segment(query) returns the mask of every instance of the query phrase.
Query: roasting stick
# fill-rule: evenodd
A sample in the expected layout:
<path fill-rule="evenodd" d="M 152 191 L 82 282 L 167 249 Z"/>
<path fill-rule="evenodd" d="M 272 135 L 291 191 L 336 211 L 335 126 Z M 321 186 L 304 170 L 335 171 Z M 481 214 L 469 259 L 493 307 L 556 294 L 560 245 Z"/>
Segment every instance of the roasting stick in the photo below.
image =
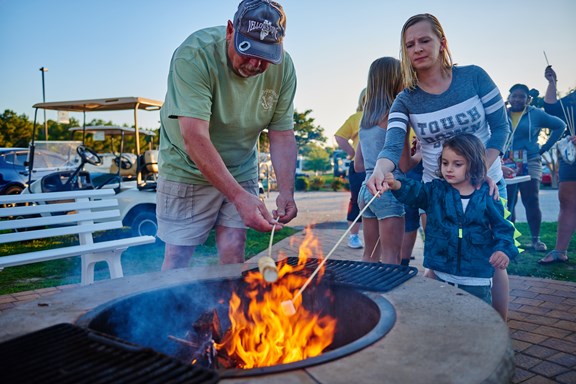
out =
<path fill-rule="evenodd" d="M 276 223 L 274 224 L 272 229 L 270 238 L 268 256 L 264 256 L 259 259 L 258 264 L 259 270 L 262 275 L 266 281 L 271 283 L 275 282 L 278 278 L 278 272 L 276 264 L 272 256 L 272 252 L 273 238 L 276 226 L 278 219 L 276 219 Z"/>
<path fill-rule="evenodd" d="M 349 225 L 347 229 L 326 256 L 316 268 L 309 278 L 306 281 L 293 298 L 293 299 L 284 301 L 280 304 L 284 313 L 288 316 L 292 316 L 296 313 L 296 309 L 294 305 L 294 300 L 298 298 L 306 288 L 322 267 L 330 257 L 346 236 L 354 225 L 359 219 L 364 212 L 376 198 L 381 194 L 379 190 L 360 212 L 351 225 Z"/>

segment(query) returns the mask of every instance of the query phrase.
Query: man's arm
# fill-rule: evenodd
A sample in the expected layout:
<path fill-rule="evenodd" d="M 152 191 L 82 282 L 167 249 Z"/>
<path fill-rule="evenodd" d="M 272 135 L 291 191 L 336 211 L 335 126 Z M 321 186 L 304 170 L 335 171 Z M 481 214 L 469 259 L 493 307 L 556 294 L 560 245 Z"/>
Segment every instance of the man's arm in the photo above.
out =
<path fill-rule="evenodd" d="M 269 130 L 270 150 L 271 159 L 277 179 L 279 194 L 276 200 L 277 210 L 273 212 L 274 216 L 278 218 L 281 223 L 287 223 L 297 216 L 297 208 L 294 199 L 294 188 L 296 167 L 297 151 L 297 146 L 293 130 L 277 131 Z"/>
<path fill-rule="evenodd" d="M 264 204 L 259 199 L 242 188 L 230 173 L 210 139 L 208 121 L 187 117 L 179 117 L 178 119 L 182 136 L 184 140 L 186 151 L 191 159 L 209 182 L 222 193 L 235 205 L 244 222 L 247 226 L 260 231 L 271 231 L 274 221 Z"/>

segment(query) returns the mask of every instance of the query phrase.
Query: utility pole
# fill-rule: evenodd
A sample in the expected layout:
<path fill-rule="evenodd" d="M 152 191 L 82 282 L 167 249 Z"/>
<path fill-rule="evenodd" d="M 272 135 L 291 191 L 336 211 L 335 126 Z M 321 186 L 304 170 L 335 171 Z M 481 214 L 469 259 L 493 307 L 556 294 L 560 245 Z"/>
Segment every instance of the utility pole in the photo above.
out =
<path fill-rule="evenodd" d="M 44 104 L 46 100 L 45 97 L 45 77 L 44 73 L 48 71 L 48 68 L 44 67 L 42 67 L 39 69 L 42 73 L 42 88 L 43 102 Z M 44 117 L 44 126 L 45 136 L 45 140 L 48 140 L 48 130 L 46 116 L 46 109 L 43 109 Z"/>

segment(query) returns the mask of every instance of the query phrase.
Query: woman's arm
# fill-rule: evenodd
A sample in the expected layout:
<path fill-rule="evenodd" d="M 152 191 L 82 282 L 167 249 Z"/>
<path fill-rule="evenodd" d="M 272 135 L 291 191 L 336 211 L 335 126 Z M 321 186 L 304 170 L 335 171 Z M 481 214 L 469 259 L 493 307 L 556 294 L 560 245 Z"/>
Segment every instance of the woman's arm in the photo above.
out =
<path fill-rule="evenodd" d="M 557 117 L 551 115 L 539 109 L 538 111 L 542 118 L 541 121 L 541 126 L 549 128 L 552 131 L 546 142 L 541 147 L 539 153 L 541 154 L 547 152 L 562 136 L 566 128 L 566 123 L 561 119 Z"/>
<path fill-rule="evenodd" d="M 367 182 L 367 187 L 374 196 L 379 191 L 385 192 L 389 187 L 385 182 L 385 175 L 395 170 L 397 165 L 392 160 L 385 156 L 393 157 L 399 160 L 404 146 L 404 141 L 406 133 L 406 130 L 399 128 L 390 128 L 389 125 L 386 136 L 386 142 L 383 150 L 378 156 L 375 168 L 372 175 Z"/>

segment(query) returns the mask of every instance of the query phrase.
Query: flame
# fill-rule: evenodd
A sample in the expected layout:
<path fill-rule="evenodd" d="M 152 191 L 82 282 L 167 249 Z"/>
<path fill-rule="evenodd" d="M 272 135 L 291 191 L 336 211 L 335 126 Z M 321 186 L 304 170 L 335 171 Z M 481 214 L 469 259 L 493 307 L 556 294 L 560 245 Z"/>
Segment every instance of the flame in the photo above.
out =
<path fill-rule="evenodd" d="M 225 334 L 221 344 L 216 344 L 217 351 L 225 350 L 227 355 L 237 361 L 238 368 L 247 369 L 289 363 L 320 355 L 324 349 L 332 343 L 337 322 L 333 317 L 309 310 L 302 306 L 302 295 L 293 302 L 297 310 L 295 315 L 289 316 L 283 313 L 280 303 L 287 300 L 291 300 L 306 280 L 308 275 L 296 274 L 304 269 L 308 257 L 317 254 L 323 256 L 317 239 L 308 228 L 306 236 L 299 249 L 298 264 L 293 267 L 281 260 L 278 264 L 278 280 L 271 284 L 266 282 L 259 272 L 249 272 L 244 278 L 248 286 L 242 298 L 234 292 L 229 304 L 229 313 L 231 328 Z M 322 269 L 318 274 L 318 283 L 325 272 Z M 283 254 L 279 259 L 284 258 Z"/>

